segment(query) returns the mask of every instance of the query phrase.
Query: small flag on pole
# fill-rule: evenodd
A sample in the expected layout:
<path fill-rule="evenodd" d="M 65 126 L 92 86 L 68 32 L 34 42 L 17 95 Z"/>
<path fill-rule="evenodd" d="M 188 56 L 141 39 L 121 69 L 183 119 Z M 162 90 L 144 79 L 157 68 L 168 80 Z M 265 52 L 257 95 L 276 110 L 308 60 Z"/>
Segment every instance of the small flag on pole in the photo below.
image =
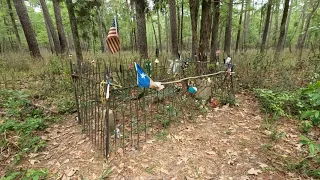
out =
<path fill-rule="evenodd" d="M 137 82 L 138 86 L 145 88 L 151 88 L 155 89 L 159 91 L 163 89 L 165 87 L 159 82 L 155 82 L 151 79 L 149 77 L 140 66 L 139 64 L 135 63 L 135 66 L 137 74 Z"/>
<path fill-rule="evenodd" d="M 118 25 L 116 17 L 113 20 L 113 22 L 108 35 L 106 41 L 108 48 L 112 54 L 116 53 L 116 52 L 120 51 L 120 41 L 119 34 Z"/>

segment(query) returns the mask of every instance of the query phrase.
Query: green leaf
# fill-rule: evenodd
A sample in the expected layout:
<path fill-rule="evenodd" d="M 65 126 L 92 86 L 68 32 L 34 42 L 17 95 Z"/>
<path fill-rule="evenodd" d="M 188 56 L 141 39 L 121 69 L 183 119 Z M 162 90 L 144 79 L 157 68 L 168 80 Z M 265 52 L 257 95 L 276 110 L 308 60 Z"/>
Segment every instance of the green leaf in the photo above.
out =
<path fill-rule="evenodd" d="M 311 156 L 314 156 L 315 154 L 315 148 L 314 144 L 309 144 L 309 152 Z"/>
<path fill-rule="evenodd" d="M 319 111 L 316 111 L 315 116 L 316 119 L 318 119 L 320 114 Z"/>

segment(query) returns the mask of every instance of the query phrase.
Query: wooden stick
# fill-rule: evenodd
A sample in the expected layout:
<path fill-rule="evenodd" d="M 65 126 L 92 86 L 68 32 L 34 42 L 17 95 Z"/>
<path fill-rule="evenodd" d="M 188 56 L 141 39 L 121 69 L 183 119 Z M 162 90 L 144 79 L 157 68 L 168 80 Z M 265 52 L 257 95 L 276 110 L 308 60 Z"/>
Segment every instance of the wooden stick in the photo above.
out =
<path fill-rule="evenodd" d="M 162 85 L 171 84 L 180 82 L 191 79 L 195 79 L 199 78 L 212 76 L 228 72 L 226 71 L 221 71 L 214 73 L 210 74 L 200 75 L 201 76 L 188 77 L 178 80 L 166 82 L 161 82 Z M 230 72 L 233 73 L 235 72 Z"/>

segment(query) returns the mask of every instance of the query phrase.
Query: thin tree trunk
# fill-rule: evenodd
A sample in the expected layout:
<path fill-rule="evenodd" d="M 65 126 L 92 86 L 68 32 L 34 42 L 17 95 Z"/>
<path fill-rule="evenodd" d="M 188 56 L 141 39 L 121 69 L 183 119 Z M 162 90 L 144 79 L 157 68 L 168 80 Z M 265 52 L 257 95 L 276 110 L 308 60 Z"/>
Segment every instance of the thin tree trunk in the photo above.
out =
<path fill-rule="evenodd" d="M 25 35 L 31 56 L 38 58 L 42 58 L 40 52 L 36 38 L 30 20 L 24 1 L 20 0 L 13 0 L 14 4 L 16 10 L 20 21 Z"/>
<path fill-rule="evenodd" d="M 280 0 L 275 0 L 275 20 L 273 34 L 274 46 L 276 45 L 277 41 L 278 34 L 279 18 L 279 12 L 280 4 Z"/>
<path fill-rule="evenodd" d="M 183 28 L 184 14 L 184 0 L 182 0 L 181 5 L 181 25 L 180 38 L 180 42 L 181 52 L 183 49 Z"/>
<path fill-rule="evenodd" d="M 54 54 L 55 52 L 55 50 L 53 42 L 52 36 L 47 23 L 48 22 L 44 21 L 47 33 L 49 45 L 51 53 Z"/>
<path fill-rule="evenodd" d="M 98 28 L 100 43 L 100 49 L 102 53 L 103 51 L 103 54 L 106 50 L 105 40 L 104 36 L 105 38 L 102 28 L 101 18 L 100 7 L 99 10 L 97 12 L 97 18 Z"/>
<path fill-rule="evenodd" d="M 178 58 L 178 43 L 177 38 L 178 34 L 177 31 L 176 12 L 176 5 L 175 0 L 169 0 L 170 4 L 170 20 L 171 34 L 171 38 L 172 54 L 172 58 Z"/>
<path fill-rule="evenodd" d="M 199 4 L 199 0 L 189 0 L 190 13 L 191 19 L 192 38 L 192 58 L 193 60 L 195 56 L 198 57 L 198 43 L 197 28 L 198 18 Z"/>
<path fill-rule="evenodd" d="M 250 14 L 250 8 L 251 0 L 246 0 L 246 9 L 244 23 L 243 39 L 243 45 L 242 49 L 245 50 L 247 49 L 248 37 L 249 30 Z"/>
<path fill-rule="evenodd" d="M 147 39 L 146 32 L 146 26 L 145 11 L 146 5 L 144 1 L 137 0 L 135 1 L 136 9 L 137 32 L 138 31 L 137 41 L 139 53 L 142 59 L 147 59 L 148 57 Z"/>
<path fill-rule="evenodd" d="M 281 52 L 283 49 L 284 40 L 285 32 L 285 27 L 288 14 L 289 4 L 290 0 L 285 0 L 284 10 L 283 13 L 280 29 L 280 33 L 278 43 L 276 49 L 274 60 L 278 60 Z"/>
<path fill-rule="evenodd" d="M 159 49 L 161 53 L 162 51 L 162 46 L 161 31 L 161 26 L 159 14 L 159 9 L 157 9 L 157 19 L 158 29 L 159 43 Z"/>
<path fill-rule="evenodd" d="M 299 34 L 297 39 L 296 48 L 297 50 L 301 48 L 301 43 L 303 34 L 304 24 L 305 18 L 306 6 L 307 6 L 305 1 L 302 11 L 301 18 L 301 22 L 299 28 Z"/>
<path fill-rule="evenodd" d="M 7 0 L 8 7 L 9 11 L 9 13 L 11 20 L 12 26 L 14 30 L 14 33 L 16 37 L 18 46 L 20 51 L 24 50 L 22 48 L 21 41 L 18 30 L 15 20 L 12 7 L 11 2 L 10 0 Z"/>
<path fill-rule="evenodd" d="M 265 49 L 266 42 L 269 29 L 270 23 L 271 10 L 272 6 L 272 0 L 268 0 L 267 8 L 267 12 L 264 26 L 264 30 L 263 32 L 261 44 L 260 49 L 260 53 L 263 53 Z"/>
<path fill-rule="evenodd" d="M 166 36 L 166 51 L 168 54 L 169 50 L 169 35 L 168 24 L 168 20 L 167 16 L 168 14 L 166 10 L 165 15 L 165 22 Z"/>
<path fill-rule="evenodd" d="M 289 9 L 289 12 L 286 23 L 285 34 L 284 45 L 285 47 L 285 44 L 287 37 L 289 27 L 290 23 L 291 13 L 292 15 L 293 4 L 295 3 L 291 2 Z"/>
<path fill-rule="evenodd" d="M 177 19 L 177 28 L 178 26 L 177 31 L 177 41 L 178 51 L 180 48 L 179 49 L 180 42 L 179 44 L 180 40 L 180 31 L 181 29 L 180 24 L 181 26 L 180 21 L 180 10 L 178 5 L 176 9 L 177 11 L 177 15 L 176 13 Z"/>
<path fill-rule="evenodd" d="M 239 46 L 240 40 L 241 26 L 243 13 L 244 1 L 245 0 L 242 0 L 241 7 L 239 22 L 238 32 L 237 33 L 236 44 L 235 53 L 237 53 Z"/>
<path fill-rule="evenodd" d="M 210 56 L 211 62 L 217 62 L 218 60 L 217 54 L 216 53 L 218 49 L 219 46 L 218 39 L 219 22 L 220 16 L 220 0 L 215 0 L 213 4 L 213 11 L 214 13 L 212 25 L 212 32 L 211 47 L 211 51 Z"/>
<path fill-rule="evenodd" d="M 200 43 L 199 47 L 200 53 L 200 61 L 207 61 L 207 58 L 209 54 L 209 47 L 211 24 L 211 5 L 209 0 L 203 0 L 202 3 L 202 11 L 201 20 L 200 39 Z"/>
<path fill-rule="evenodd" d="M 74 46 L 76 53 L 78 65 L 79 65 L 83 62 L 83 58 L 82 53 L 81 46 L 79 38 L 78 30 L 76 20 L 73 6 L 72 1 L 73 0 L 66 0 L 67 10 L 68 8 L 69 20 L 71 25 L 71 29 L 74 43 Z"/>
<path fill-rule="evenodd" d="M 233 0 L 229 0 L 228 5 L 228 17 L 225 30 L 225 35 L 224 52 L 228 55 L 226 56 L 230 56 L 231 50 L 231 46 L 232 30 L 232 20 L 233 4 Z"/>
<path fill-rule="evenodd" d="M 312 8 L 312 10 L 308 15 L 306 21 L 306 22 L 303 33 L 300 46 L 299 45 L 297 60 L 300 67 L 301 67 L 302 63 L 301 62 L 302 54 L 303 50 L 307 35 L 308 35 L 308 31 L 310 24 L 311 19 L 314 13 L 317 9 L 319 6 L 320 2 L 318 1 L 317 0 L 316 4 L 311 4 Z"/>
<path fill-rule="evenodd" d="M 154 36 L 157 50 L 159 48 L 158 44 L 157 35 L 156 37 L 156 32 L 153 21 L 151 18 L 152 29 L 153 27 Z"/>
<path fill-rule="evenodd" d="M 68 48 L 67 41 L 65 33 L 63 26 L 62 20 L 61 13 L 60 3 L 59 0 L 52 0 L 53 4 L 54 12 L 56 23 L 58 35 L 59 40 L 61 49 L 61 53 L 65 53 L 66 52 Z"/>
<path fill-rule="evenodd" d="M 41 3 L 42 10 L 44 17 L 45 20 L 47 24 L 50 31 L 50 33 L 52 37 L 55 49 L 55 51 L 58 55 L 59 54 L 61 53 L 61 49 L 59 39 L 56 32 L 52 21 L 46 4 L 45 0 L 40 0 L 40 5 Z"/>

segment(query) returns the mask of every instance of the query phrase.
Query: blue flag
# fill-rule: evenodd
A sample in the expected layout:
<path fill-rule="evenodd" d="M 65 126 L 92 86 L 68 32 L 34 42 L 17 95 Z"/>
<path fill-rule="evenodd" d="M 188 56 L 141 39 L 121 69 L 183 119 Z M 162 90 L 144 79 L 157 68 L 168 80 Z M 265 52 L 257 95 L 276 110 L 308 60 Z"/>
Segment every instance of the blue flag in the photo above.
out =
<path fill-rule="evenodd" d="M 161 90 L 165 87 L 159 82 L 155 82 L 151 79 L 150 78 L 144 71 L 140 66 L 139 64 L 135 63 L 135 66 L 137 74 L 137 85 L 144 88 L 151 88 L 159 90 Z"/>

